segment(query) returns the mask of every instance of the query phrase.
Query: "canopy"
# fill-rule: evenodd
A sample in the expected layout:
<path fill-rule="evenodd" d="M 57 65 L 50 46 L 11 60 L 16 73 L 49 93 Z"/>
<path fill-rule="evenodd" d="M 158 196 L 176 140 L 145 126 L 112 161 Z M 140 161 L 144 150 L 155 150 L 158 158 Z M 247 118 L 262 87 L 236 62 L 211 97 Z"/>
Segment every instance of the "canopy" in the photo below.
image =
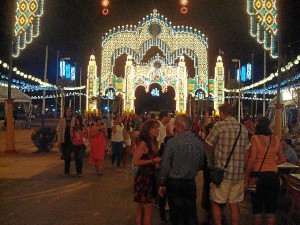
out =
<path fill-rule="evenodd" d="M 27 95 L 21 91 L 15 88 L 11 88 L 11 98 L 14 99 L 14 102 L 30 102 L 31 104 L 31 97 Z M 7 98 L 8 94 L 8 88 L 3 86 L 0 86 L 0 102 L 4 102 Z"/>

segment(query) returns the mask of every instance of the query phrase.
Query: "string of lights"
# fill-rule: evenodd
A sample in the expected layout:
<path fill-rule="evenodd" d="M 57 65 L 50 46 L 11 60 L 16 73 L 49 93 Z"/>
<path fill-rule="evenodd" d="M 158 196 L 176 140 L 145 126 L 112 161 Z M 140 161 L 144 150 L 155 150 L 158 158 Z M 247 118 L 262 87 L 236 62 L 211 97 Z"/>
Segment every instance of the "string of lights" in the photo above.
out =
<path fill-rule="evenodd" d="M 225 92 L 236 92 L 240 91 L 243 92 L 247 90 L 252 89 L 258 86 L 263 85 L 263 84 L 268 82 L 272 80 L 276 77 L 278 76 L 278 71 L 274 73 L 272 73 L 267 77 L 266 78 L 259 81 L 248 86 L 246 86 L 240 89 L 224 89 Z M 281 67 L 281 71 L 284 72 L 291 69 L 294 66 L 299 64 L 300 59 L 300 55 L 298 55 L 292 64 L 292 62 L 287 63 L 287 65 L 283 67 Z M 293 79 L 299 75 L 296 75 Z M 277 85 L 272 85 L 275 86 L 277 87 Z"/>
<path fill-rule="evenodd" d="M 34 85 L 23 82 L 25 81 L 20 81 L 16 79 L 12 79 L 12 81 L 18 89 L 21 89 L 27 91 L 32 91 L 47 90 L 49 91 L 54 90 L 58 90 L 61 88 L 47 82 L 44 82 L 40 79 L 30 74 L 27 74 L 21 71 L 16 67 L 14 67 L 12 71 L 16 74 L 15 75 L 22 77 L 22 78 L 30 80 L 30 81 L 38 83 L 38 85 Z M 81 86 L 77 87 L 64 87 L 64 90 L 81 90 L 86 88 L 86 86 Z M 0 61 L 0 66 L 1 64 L 3 68 L 9 70 L 9 65 L 1 60 Z M 8 79 L 7 76 L 2 74 L 1 77 L 3 79 Z M 20 84 L 22 85 L 17 85 Z"/>

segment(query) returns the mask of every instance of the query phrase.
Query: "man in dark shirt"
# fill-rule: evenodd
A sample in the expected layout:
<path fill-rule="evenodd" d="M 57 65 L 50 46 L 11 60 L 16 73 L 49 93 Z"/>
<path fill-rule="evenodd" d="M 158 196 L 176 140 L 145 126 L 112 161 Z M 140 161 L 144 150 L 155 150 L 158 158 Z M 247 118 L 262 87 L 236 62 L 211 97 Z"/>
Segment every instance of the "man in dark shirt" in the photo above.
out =
<path fill-rule="evenodd" d="M 174 125 L 175 127 L 176 136 L 170 140 L 168 142 L 165 148 L 164 154 L 162 158 L 161 170 L 159 176 L 160 187 L 159 188 L 159 193 L 162 197 L 167 192 L 169 200 L 170 211 L 173 225 L 197 225 L 198 223 L 196 205 L 196 185 L 195 178 L 198 171 L 203 167 L 204 151 L 203 146 L 199 139 L 191 132 L 192 128 L 192 121 L 190 117 L 186 115 L 180 115 L 176 117 Z"/>

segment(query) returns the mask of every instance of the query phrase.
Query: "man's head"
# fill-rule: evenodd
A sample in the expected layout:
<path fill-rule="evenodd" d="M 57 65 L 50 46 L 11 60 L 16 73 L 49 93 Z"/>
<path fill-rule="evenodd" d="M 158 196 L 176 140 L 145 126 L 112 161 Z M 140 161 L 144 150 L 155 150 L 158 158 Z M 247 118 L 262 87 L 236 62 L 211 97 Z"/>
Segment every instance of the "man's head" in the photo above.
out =
<path fill-rule="evenodd" d="M 170 120 L 170 115 L 168 110 L 163 110 L 161 111 L 160 111 L 159 115 L 159 119 L 163 125 L 166 125 Z"/>
<path fill-rule="evenodd" d="M 225 103 L 219 106 L 220 118 L 222 120 L 223 120 L 232 115 L 232 105 L 228 103 Z"/>
<path fill-rule="evenodd" d="M 68 107 L 67 107 L 65 111 L 65 118 L 69 118 L 68 119 L 72 118 L 73 114 L 73 112 L 72 108 Z"/>
<path fill-rule="evenodd" d="M 178 134 L 183 133 L 187 131 L 191 131 L 192 130 L 193 122 L 191 118 L 187 115 L 177 115 L 174 124 L 175 128 L 175 132 Z"/>

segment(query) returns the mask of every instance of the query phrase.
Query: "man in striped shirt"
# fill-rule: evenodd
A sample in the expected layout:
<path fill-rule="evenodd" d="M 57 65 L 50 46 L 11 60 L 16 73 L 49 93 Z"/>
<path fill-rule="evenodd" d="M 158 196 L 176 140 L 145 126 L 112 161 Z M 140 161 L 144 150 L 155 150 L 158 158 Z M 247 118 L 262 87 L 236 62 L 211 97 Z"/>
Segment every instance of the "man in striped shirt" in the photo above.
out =
<path fill-rule="evenodd" d="M 228 202 L 231 210 L 232 224 L 235 225 L 239 224 L 239 214 L 238 203 L 244 200 L 244 175 L 245 153 L 249 146 L 248 136 L 248 132 L 245 126 L 239 124 L 237 120 L 232 115 L 232 106 L 228 103 L 219 106 L 220 116 L 221 121 L 216 123 L 215 124 L 212 130 L 206 139 L 206 148 L 214 152 L 214 159 L 215 167 L 222 168 L 225 166 L 227 159 L 241 128 L 241 133 L 227 168 L 224 174 L 224 179 L 219 187 L 211 183 L 210 197 L 211 201 L 211 208 L 214 220 L 216 225 L 221 225 L 222 215 L 220 205 Z"/>

